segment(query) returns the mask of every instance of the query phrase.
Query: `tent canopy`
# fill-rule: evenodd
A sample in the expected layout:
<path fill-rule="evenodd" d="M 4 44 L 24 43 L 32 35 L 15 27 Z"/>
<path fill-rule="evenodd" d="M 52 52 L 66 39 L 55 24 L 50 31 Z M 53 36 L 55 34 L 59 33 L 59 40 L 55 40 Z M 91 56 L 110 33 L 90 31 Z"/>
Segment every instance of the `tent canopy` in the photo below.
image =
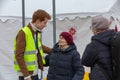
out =
<path fill-rule="evenodd" d="M 108 12 L 117 0 L 107 0 L 109 1 L 103 0 L 56 0 L 56 13 L 58 16 L 58 18 L 64 17 L 63 18 L 67 16 L 68 17 L 67 15 L 73 15 L 75 18 L 76 14 L 78 16 L 80 16 L 80 13 L 82 13 L 86 15 L 90 14 L 92 15 L 97 13 L 101 13 Z M 22 0 L 1 0 L 0 7 L 0 16 L 12 16 L 21 17 L 22 15 Z M 30 0 L 25 0 L 25 17 L 31 18 L 32 13 L 36 10 L 39 9 L 43 9 L 50 13 L 51 15 L 52 13 L 52 0 L 34 0 L 36 1 Z M 65 14 L 62 16 L 60 15 Z M 86 13 L 88 14 L 85 14 Z"/>

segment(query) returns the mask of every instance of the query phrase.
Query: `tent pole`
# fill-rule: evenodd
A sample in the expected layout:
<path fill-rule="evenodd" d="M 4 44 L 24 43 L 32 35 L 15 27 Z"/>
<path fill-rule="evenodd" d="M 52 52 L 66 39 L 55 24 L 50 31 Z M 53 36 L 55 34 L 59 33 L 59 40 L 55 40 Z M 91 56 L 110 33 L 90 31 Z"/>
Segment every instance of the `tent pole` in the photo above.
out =
<path fill-rule="evenodd" d="M 22 0 L 22 25 L 24 28 L 25 24 L 25 0 Z"/>
<path fill-rule="evenodd" d="M 56 41 L 56 11 L 55 4 L 55 0 L 53 0 L 53 42 L 55 45 Z"/>

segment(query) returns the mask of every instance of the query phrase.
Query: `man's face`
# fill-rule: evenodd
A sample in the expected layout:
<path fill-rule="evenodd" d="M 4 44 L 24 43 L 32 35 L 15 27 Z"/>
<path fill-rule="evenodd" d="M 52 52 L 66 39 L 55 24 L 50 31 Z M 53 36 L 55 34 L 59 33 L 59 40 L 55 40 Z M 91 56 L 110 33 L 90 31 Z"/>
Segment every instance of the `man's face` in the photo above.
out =
<path fill-rule="evenodd" d="M 44 21 L 37 20 L 36 23 L 36 27 L 41 30 L 45 27 L 46 27 L 46 26 L 48 19 L 46 17 Z"/>

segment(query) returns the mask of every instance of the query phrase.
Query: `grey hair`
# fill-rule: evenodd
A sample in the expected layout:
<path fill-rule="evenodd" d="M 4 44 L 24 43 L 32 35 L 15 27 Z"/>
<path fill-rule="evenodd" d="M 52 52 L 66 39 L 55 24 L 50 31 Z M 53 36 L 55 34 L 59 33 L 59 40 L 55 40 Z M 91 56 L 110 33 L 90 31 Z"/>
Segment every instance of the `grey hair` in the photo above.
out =
<path fill-rule="evenodd" d="M 110 24 L 109 21 L 109 20 L 102 16 L 99 16 L 92 18 L 92 25 L 89 27 L 93 30 L 97 30 L 96 31 L 109 29 Z"/>

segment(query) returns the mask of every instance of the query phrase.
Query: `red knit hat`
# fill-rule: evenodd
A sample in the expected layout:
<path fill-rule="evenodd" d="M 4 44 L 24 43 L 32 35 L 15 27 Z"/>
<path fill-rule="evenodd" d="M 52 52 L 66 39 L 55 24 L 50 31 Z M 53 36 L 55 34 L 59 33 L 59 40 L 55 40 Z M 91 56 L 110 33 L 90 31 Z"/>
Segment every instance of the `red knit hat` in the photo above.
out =
<path fill-rule="evenodd" d="M 65 39 L 68 44 L 69 45 L 73 44 L 73 38 L 71 34 L 67 32 L 63 32 L 59 35 L 61 36 Z"/>

